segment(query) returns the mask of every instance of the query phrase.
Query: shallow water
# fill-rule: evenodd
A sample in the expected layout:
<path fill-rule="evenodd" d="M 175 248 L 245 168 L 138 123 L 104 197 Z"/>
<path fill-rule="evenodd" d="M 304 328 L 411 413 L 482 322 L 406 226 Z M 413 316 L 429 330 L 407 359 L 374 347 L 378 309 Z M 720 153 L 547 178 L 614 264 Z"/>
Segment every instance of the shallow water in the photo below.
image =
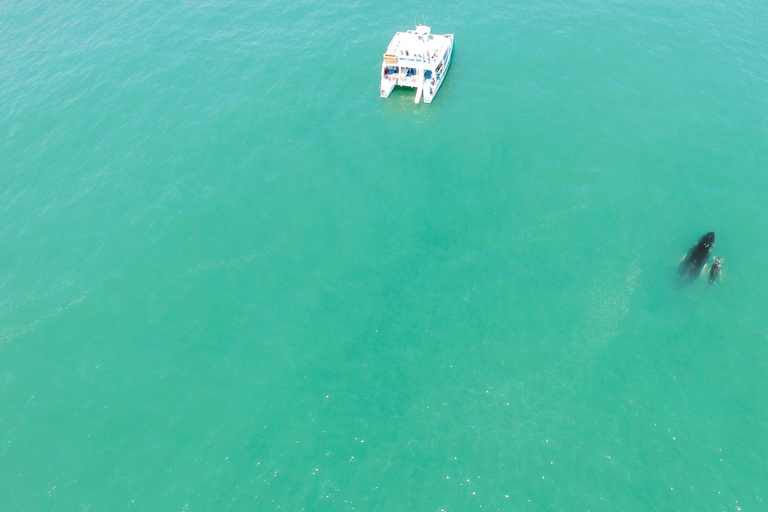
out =
<path fill-rule="evenodd" d="M 394 32 L 412 27 L 412 5 L 353 2 L 335 6 L 306 0 L 289 6 L 276 3 L 9 3 L 0 19 L 0 150 L 5 157 L 0 179 L 0 243 L 0 499 L 6 510 L 471 510 L 760 510 L 765 507 L 768 347 L 766 284 L 768 155 L 768 7 L 759 2 L 565 2 L 473 5 L 430 2 L 420 7 L 435 33 L 456 33 L 455 61 L 432 105 L 413 105 L 411 90 L 397 90 L 385 101 L 377 92 L 380 58 Z M 676 271 L 681 257 L 710 229 L 718 235 L 713 255 L 724 257 L 720 282 L 679 283 Z"/>

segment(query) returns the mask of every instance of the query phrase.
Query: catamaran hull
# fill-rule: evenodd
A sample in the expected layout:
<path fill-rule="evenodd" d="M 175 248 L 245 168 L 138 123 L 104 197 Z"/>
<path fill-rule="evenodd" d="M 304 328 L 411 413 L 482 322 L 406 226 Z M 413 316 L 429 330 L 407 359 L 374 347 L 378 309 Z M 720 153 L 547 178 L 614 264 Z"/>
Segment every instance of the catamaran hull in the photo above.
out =
<path fill-rule="evenodd" d="M 445 79 L 451 62 L 452 56 L 452 49 L 451 49 L 446 59 L 445 72 L 436 80 L 434 85 L 430 85 L 429 83 L 425 84 L 424 103 L 431 103 Z M 431 87 L 431 93 L 428 95 L 426 92 L 430 90 Z"/>
<path fill-rule="evenodd" d="M 385 82 L 383 80 L 380 86 L 380 94 L 382 98 L 388 98 L 394 88 L 396 84 L 394 81 L 389 81 Z"/>

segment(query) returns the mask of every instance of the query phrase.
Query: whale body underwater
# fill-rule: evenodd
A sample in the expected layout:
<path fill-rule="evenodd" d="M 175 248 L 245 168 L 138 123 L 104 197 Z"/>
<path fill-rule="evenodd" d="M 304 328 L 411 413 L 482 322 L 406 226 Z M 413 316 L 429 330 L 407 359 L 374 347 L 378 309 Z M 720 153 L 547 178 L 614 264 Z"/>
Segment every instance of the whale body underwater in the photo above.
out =
<path fill-rule="evenodd" d="M 690 250 L 684 259 L 681 268 L 681 276 L 685 278 L 695 278 L 699 276 L 708 260 L 712 248 L 715 244 L 715 232 L 709 232 L 700 238 L 696 245 Z"/>

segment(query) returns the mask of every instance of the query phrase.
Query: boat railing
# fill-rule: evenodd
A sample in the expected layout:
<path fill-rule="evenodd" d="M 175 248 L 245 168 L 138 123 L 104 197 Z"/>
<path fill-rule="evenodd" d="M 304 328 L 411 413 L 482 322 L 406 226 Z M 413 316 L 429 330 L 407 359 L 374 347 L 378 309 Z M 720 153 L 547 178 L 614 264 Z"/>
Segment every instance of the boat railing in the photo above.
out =
<path fill-rule="evenodd" d="M 436 58 L 432 59 L 410 58 L 399 57 L 399 62 L 415 62 L 431 64 L 439 60 Z"/>
<path fill-rule="evenodd" d="M 424 78 L 416 76 L 402 76 L 398 74 L 391 74 L 383 77 L 389 81 L 406 82 L 418 83 L 424 81 Z"/>

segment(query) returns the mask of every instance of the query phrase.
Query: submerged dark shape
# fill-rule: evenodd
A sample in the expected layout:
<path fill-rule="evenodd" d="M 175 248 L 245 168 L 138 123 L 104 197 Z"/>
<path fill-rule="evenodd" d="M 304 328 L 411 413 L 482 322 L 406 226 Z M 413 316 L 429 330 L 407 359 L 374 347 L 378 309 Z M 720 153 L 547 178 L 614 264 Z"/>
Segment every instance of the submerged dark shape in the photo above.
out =
<path fill-rule="evenodd" d="M 681 268 L 681 277 L 694 279 L 700 275 L 705 264 L 707 263 L 711 249 L 715 244 L 715 232 L 709 232 L 700 238 L 698 242 L 688 253 L 684 259 Z"/>
<path fill-rule="evenodd" d="M 713 265 L 710 271 L 710 282 L 714 283 L 719 275 L 721 270 L 722 262 L 722 258 L 718 257 L 715 257 Z"/>

